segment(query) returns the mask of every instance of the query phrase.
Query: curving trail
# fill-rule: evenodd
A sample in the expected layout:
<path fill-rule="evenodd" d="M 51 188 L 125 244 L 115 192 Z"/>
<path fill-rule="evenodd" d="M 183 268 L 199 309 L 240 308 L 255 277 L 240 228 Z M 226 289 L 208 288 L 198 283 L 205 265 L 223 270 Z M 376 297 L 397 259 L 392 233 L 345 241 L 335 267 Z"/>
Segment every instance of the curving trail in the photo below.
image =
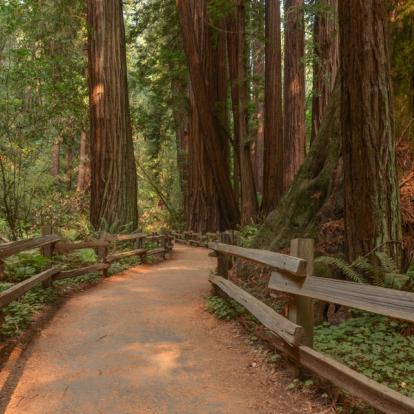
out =
<path fill-rule="evenodd" d="M 176 246 L 171 260 L 155 265 L 138 266 L 106 280 L 99 285 L 71 298 L 61 307 L 48 325 L 24 352 L 9 377 L 0 397 L 0 412 L 11 414 L 219 414 L 321 413 L 329 411 L 310 400 L 311 396 L 286 391 L 286 380 L 283 373 L 272 373 L 267 365 L 260 360 L 238 332 L 235 324 L 219 322 L 205 311 L 205 299 L 211 290 L 207 278 L 216 261 L 207 257 L 206 249 Z"/>

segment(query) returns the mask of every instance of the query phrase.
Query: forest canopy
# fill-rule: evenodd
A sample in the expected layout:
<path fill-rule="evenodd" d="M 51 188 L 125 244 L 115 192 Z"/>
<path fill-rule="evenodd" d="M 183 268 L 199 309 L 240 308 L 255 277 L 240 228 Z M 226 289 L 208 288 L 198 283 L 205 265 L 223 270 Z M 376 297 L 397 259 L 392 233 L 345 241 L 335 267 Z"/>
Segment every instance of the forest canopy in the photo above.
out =
<path fill-rule="evenodd" d="M 413 252 L 413 99 L 413 1 L 370 1 L 365 13 L 373 13 L 374 31 L 384 32 L 378 53 L 384 64 L 374 68 L 375 55 L 363 54 L 365 44 L 359 43 L 364 27 L 357 19 L 356 7 L 341 11 L 341 0 L 276 1 L 254 0 L 151 0 L 133 1 L 3 0 L 0 5 L 0 234 L 11 240 L 33 235 L 46 222 L 75 238 L 99 230 L 175 228 L 204 232 L 240 228 L 256 236 L 252 244 L 277 250 L 286 248 L 291 238 L 309 236 L 317 239 L 320 252 L 353 258 L 383 244 L 390 255 L 402 257 L 406 267 Z M 361 139 L 365 140 L 388 131 L 358 158 L 350 158 Z M 386 91 L 376 99 L 369 85 L 379 81 Z M 383 146 L 383 159 L 364 162 Z M 383 168 L 387 179 L 374 182 L 378 168 Z M 373 218 L 364 226 L 357 222 L 367 215 Z M 354 76 L 362 67 L 369 70 L 360 78 Z M 118 15 L 114 30 L 106 23 Z M 376 113 L 365 111 L 371 104 L 378 108 Z M 368 120 L 374 120 L 375 127 L 367 130 Z M 364 235 L 353 231 L 363 227 Z M 99 55 L 107 59 L 99 64 Z"/>

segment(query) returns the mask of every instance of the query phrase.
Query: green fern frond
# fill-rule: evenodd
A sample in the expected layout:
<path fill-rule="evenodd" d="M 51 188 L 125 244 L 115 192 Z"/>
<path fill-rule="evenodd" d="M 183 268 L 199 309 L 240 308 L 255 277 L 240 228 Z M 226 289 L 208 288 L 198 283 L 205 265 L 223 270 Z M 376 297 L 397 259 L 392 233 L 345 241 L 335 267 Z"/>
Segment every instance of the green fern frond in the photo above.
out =
<path fill-rule="evenodd" d="M 371 263 L 370 264 L 366 258 L 359 257 L 352 263 L 351 267 L 357 270 L 364 282 L 368 282 L 368 280 L 372 272 L 373 273 L 374 272 L 374 268 Z"/>
<path fill-rule="evenodd" d="M 383 252 L 375 252 L 376 257 L 379 259 L 381 266 L 384 270 L 385 272 L 399 274 L 398 266 L 396 266 L 396 264 L 392 257 L 391 257 L 387 254 Z"/>
<path fill-rule="evenodd" d="M 344 274 L 347 279 L 357 283 L 363 283 L 364 279 L 360 274 L 347 263 L 343 260 L 335 257 L 321 256 L 316 259 L 316 263 L 317 262 L 329 265 L 334 266 L 340 270 Z"/>

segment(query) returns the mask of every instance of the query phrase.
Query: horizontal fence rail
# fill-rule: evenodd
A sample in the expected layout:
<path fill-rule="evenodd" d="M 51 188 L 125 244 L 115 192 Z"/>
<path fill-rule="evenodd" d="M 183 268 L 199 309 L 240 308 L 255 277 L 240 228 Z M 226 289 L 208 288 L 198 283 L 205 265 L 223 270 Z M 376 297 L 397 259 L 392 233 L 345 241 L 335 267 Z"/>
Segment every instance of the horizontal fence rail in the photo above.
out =
<path fill-rule="evenodd" d="M 209 256 L 217 257 L 217 275 L 212 275 L 209 279 L 212 285 L 243 306 L 273 333 L 272 344 L 297 365 L 309 370 L 322 378 L 360 398 L 381 412 L 388 414 L 414 414 L 414 400 L 407 397 L 375 381 L 335 360 L 312 349 L 313 339 L 313 303 L 314 299 L 343 305 L 407 321 L 414 322 L 414 293 L 334 279 L 313 276 L 314 244 L 310 239 L 292 239 L 290 255 L 263 250 L 243 248 L 235 245 L 234 232 L 214 233 L 203 235 L 191 232 L 175 233 L 171 235 L 178 241 L 189 245 L 208 246 L 212 251 Z M 279 314 L 261 301 L 228 280 L 228 271 L 232 266 L 233 258 L 238 258 L 257 265 L 266 267 L 272 271 L 268 287 L 272 291 L 287 293 L 292 296 L 287 318 Z"/>
<path fill-rule="evenodd" d="M 60 237 L 56 235 L 51 235 L 44 236 L 15 242 L 11 242 L 0 244 L 0 258 L 3 259 L 22 252 L 25 251 L 50 245 L 55 243 L 59 241 Z"/>
<path fill-rule="evenodd" d="M 105 276 L 112 263 L 123 258 L 137 256 L 141 257 L 141 262 L 145 262 L 146 258 L 153 256 L 160 256 L 165 260 L 173 248 L 171 235 L 148 235 L 140 233 L 112 235 L 104 233 L 99 240 L 94 240 L 70 243 L 61 240 L 60 236 L 53 234 L 46 234 L 52 231 L 50 226 L 45 226 L 42 230 L 43 236 L 25 240 L 0 244 L 0 261 L 22 252 L 40 248 L 43 256 L 51 258 L 55 255 L 62 255 L 69 254 L 75 251 L 85 249 L 94 249 L 97 254 L 98 262 L 84 267 L 64 271 L 61 266 L 54 266 L 15 285 L 0 293 L 0 309 L 22 296 L 37 285 L 50 286 L 52 282 L 60 280 L 82 276 L 89 273 L 100 272 Z M 135 243 L 136 249 L 123 252 L 110 252 L 111 248 L 116 248 L 117 243 Z M 148 242 L 152 244 L 147 247 L 143 246 Z"/>
<path fill-rule="evenodd" d="M 386 316 L 404 320 L 414 322 L 414 293 L 385 288 L 364 284 L 326 278 L 310 276 L 301 282 L 279 272 L 273 272 L 269 284 L 269 289 L 302 296 L 343 305 L 349 307 L 355 308 Z"/>

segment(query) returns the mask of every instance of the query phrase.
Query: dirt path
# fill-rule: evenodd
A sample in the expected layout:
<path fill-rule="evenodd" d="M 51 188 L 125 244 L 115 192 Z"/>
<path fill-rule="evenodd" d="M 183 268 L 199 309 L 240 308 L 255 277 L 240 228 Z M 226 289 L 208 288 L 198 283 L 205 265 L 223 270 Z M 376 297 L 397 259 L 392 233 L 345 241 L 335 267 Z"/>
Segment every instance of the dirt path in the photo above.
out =
<path fill-rule="evenodd" d="M 172 259 L 157 265 L 140 266 L 108 279 L 98 286 L 69 299 L 39 336 L 23 354 L 2 392 L 0 401 L 6 414 L 176 414 L 321 413 L 327 411 L 299 394 L 286 392 L 286 380 L 281 373 L 271 373 L 268 365 L 255 362 L 255 355 L 250 345 L 246 344 L 233 324 L 219 322 L 205 311 L 205 297 L 211 292 L 207 277 L 215 262 L 208 258 L 206 250 L 176 246 Z"/>

